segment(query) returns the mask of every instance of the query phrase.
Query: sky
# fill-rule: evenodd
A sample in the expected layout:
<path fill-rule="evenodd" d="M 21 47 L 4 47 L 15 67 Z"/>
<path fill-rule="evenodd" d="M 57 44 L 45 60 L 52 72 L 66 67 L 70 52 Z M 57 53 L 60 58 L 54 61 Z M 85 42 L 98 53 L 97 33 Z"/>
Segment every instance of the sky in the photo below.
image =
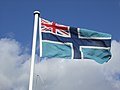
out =
<path fill-rule="evenodd" d="M 85 60 L 77 61 L 67 61 L 62 59 L 60 60 L 49 60 L 38 63 L 35 64 L 34 83 L 34 89 L 37 90 L 80 90 L 78 89 L 87 90 L 89 89 L 94 90 L 120 90 L 120 56 L 119 58 L 120 49 L 120 0 L 35 0 L 19 0 L 21 1 L 13 0 L 1 0 L 0 3 L 0 53 L 0 67 L 0 90 L 28 90 L 29 77 L 30 63 L 32 36 L 34 21 L 34 17 L 33 13 L 36 9 L 40 11 L 40 17 L 44 18 L 51 21 L 57 22 L 57 23 L 76 27 L 89 29 L 102 32 L 108 33 L 112 35 L 112 51 L 111 49 L 113 55 L 111 60 L 107 63 L 102 65 L 92 61 L 83 61 Z"/>

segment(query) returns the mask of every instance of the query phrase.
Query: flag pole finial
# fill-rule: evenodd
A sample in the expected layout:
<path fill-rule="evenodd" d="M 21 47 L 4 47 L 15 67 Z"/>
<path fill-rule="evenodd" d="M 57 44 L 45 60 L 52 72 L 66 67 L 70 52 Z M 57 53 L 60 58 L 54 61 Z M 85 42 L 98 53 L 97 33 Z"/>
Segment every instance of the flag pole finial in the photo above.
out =
<path fill-rule="evenodd" d="M 36 14 L 40 15 L 40 12 L 38 11 L 34 11 L 34 16 Z"/>

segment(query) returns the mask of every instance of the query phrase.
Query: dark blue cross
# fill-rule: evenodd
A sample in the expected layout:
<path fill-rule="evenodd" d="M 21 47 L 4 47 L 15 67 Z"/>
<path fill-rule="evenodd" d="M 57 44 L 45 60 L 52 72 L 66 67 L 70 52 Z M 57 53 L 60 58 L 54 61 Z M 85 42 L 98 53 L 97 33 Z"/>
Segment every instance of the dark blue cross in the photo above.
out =
<path fill-rule="evenodd" d="M 78 33 L 77 28 L 71 27 L 70 26 L 70 31 L 71 37 L 64 37 L 56 35 L 50 33 L 46 33 L 42 32 L 42 40 L 47 40 L 60 42 L 67 43 L 72 43 L 73 44 L 74 56 L 73 58 L 76 59 L 81 59 L 81 53 L 79 48 L 81 47 L 79 46 L 91 46 L 106 47 L 110 47 L 111 43 L 110 45 L 111 41 L 108 39 L 102 39 L 104 40 L 100 39 L 86 39 L 80 38 L 78 37 Z"/>

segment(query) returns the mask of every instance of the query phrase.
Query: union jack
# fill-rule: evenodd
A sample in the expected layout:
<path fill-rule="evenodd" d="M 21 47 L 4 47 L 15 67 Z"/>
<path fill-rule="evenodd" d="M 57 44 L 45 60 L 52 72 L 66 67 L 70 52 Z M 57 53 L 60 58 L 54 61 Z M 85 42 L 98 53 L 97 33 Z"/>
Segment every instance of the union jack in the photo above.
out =
<path fill-rule="evenodd" d="M 42 28 L 41 26 L 42 32 L 43 32 L 55 34 L 63 37 L 70 37 L 70 33 L 69 26 L 61 25 L 54 22 L 51 22 L 44 19 L 41 19 L 41 24 Z"/>

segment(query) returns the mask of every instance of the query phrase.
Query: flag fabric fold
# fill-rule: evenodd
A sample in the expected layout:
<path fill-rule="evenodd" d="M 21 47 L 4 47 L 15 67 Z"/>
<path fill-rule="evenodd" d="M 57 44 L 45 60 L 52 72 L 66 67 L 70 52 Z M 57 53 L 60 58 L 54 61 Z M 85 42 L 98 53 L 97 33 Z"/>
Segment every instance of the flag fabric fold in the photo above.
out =
<path fill-rule="evenodd" d="M 111 57 L 111 51 L 110 53 L 111 43 L 111 35 L 109 34 L 98 32 L 91 30 L 81 28 L 77 28 L 63 25 L 58 24 L 54 22 L 51 22 L 47 20 L 39 18 L 41 21 L 40 26 L 41 26 L 40 30 L 41 34 L 41 47 L 40 49 L 42 50 L 41 57 L 53 58 L 57 58 L 74 59 L 89 59 L 94 60 L 99 63 L 101 64 L 105 62 L 108 62 Z"/>

